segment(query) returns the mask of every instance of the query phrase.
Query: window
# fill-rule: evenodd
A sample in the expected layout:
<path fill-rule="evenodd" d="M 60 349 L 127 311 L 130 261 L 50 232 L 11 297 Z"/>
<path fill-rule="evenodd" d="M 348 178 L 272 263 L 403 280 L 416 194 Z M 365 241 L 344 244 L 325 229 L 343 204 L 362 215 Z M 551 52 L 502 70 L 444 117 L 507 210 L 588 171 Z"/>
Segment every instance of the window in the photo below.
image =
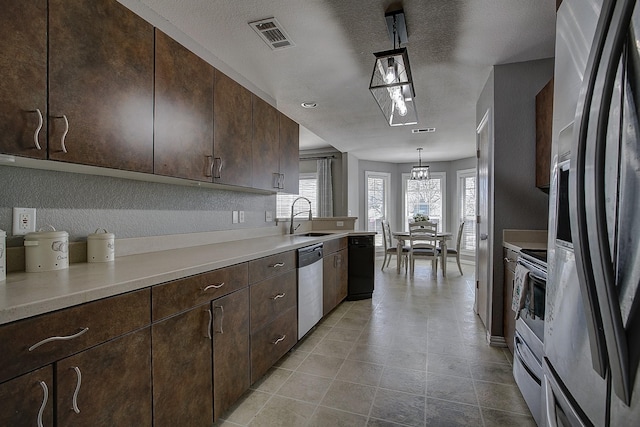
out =
<path fill-rule="evenodd" d="M 430 180 L 410 180 L 410 174 L 402 174 L 403 182 L 404 207 L 403 220 L 403 228 L 407 232 L 409 220 L 417 213 L 421 213 L 429 217 L 429 220 L 438 224 L 438 231 L 448 231 L 446 228 L 446 173 L 442 172 L 432 172 Z"/>
<path fill-rule="evenodd" d="M 367 231 L 373 231 L 377 232 L 374 239 L 375 246 L 383 246 L 382 237 L 381 220 L 388 218 L 388 202 L 390 182 L 390 174 L 386 173 L 365 171 L 366 211 L 366 216 L 365 220 L 367 225 Z"/>
<path fill-rule="evenodd" d="M 291 205 L 296 198 L 300 196 L 308 198 L 311 202 L 313 216 L 317 217 L 317 173 L 301 173 L 299 176 L 299 194 L 295 195 L 289 194 L 282 194 L 278 193 L 276 199 L 276 218 L 289 218 L 291 214 Z M 300 210 L 306 209 L 306 202 L 302 202 Z"/>
<path fill-rule="evenodd" d="M 458 184 L 457 195 L 458 193 L 458 220 L 463 219 L 465 224 L 461 241 L 461 252 L 469 254 L 475 253 L 476 241 L 476 168 L 471 169 L 461 170 L 457 172 Z"/>

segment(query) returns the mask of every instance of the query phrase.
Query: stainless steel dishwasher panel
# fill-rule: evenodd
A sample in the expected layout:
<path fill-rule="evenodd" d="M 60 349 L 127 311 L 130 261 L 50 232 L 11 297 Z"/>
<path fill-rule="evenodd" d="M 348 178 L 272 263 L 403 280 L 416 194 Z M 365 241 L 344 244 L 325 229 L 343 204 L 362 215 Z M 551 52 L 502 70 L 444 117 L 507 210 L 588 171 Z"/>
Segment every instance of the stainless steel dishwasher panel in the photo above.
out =
<path fill-rule="evenodd" d="M 300 339 L 322 318 L 323 310 L 323 243 L 299 249 L 298 256 L 298 339 Z"/>

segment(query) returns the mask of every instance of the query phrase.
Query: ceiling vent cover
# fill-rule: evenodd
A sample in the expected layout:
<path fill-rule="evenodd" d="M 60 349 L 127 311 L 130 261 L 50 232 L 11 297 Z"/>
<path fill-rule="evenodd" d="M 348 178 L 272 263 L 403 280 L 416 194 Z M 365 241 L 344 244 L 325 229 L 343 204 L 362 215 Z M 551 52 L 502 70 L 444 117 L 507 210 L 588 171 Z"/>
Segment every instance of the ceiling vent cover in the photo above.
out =
<path fill-rule="evenodd" d="M 267 45 L 273 50 L 279 50 L 295 46 L 281 24 L 273 17 L 265 19 L 257 21 L 249 22 L 249 24 Z"/>
<path fill-rule="evenodd" d="M 422 128 L 420 129 L 412 129 L 412 131 L 410 131 L 414 134 L 427 133 L 432 133 L 436 131 L 436 128 Z"/>

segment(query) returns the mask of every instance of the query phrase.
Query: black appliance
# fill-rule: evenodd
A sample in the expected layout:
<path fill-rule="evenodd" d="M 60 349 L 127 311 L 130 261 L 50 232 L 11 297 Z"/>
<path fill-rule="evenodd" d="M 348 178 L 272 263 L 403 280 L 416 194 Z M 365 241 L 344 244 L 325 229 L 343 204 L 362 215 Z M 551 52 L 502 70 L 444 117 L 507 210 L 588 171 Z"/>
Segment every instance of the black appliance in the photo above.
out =
<path fill-rule="evenodd" d="M 374 272 L 375 256 L 374 235 L 369 235 L 365 236 L 348 236 L 348 291 L 347 300 L 358 300 L 371 298 L 374 288 Z"/>

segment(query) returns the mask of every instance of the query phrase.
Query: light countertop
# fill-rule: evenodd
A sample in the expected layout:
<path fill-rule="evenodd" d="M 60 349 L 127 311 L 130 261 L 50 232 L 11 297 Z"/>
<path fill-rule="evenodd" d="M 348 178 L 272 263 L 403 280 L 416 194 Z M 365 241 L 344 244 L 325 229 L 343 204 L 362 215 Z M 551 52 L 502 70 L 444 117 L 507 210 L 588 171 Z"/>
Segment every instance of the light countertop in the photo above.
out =
<path fill-rule="evenodd" d="M 27 273 L 23 272 L 11 273 L 7 275 L 6 282 L 0 283 L 0 324 L 3 324 L 79 304 L 143 288 L 267 256 L 295 249 L 340 237 L 351 235 L 369 235 L 376 234 L 370 232 L 325 230 L 332 233 L 326 236 L 308 237 L 297 235 L 278 235 L 232 241 L 117 257 L 113 262 L 103 263 L 83 263 L 71 264 L 68 269 L 48 272 Z"/>
<path fill-rule="evenodd" d="M 503 230 L 503 247 L 519 252 L 523 249 L 529 249 L 536 250 L 547 249 L 547 230 Z"/>

